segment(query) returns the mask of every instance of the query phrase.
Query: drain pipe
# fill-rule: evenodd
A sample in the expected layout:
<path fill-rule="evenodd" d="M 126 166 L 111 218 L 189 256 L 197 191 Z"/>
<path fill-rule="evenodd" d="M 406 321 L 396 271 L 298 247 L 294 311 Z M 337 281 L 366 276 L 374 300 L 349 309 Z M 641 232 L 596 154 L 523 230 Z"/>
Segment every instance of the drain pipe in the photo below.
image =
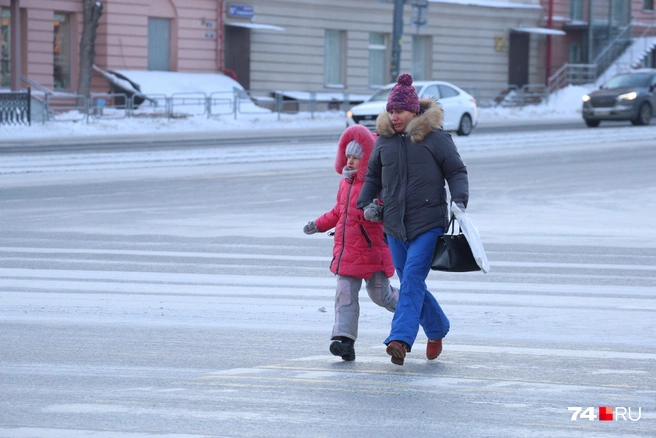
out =
<path fill-rule="evenodd" d="M 217 67 L 219 71 L 225 74 L 235 80 L 237 80 L 236 74 L 233 70 L 225 68 L 224 61 L 224 0 L 219 0 L 219 4 L 217 14 Z"/>
<path fill-rule="evenodd" d="M 546 48 L 546 74 L 545 83 L 548 88 L 550 86 L 549 79 L 551 76 L 552 52 L 552 41 L 553 35 L 547 35 Z M 553 24 L 553 12 L 554 0 L 549 0 L 548 7 L 548 11 L 547 28 L 552 30 Z"/>

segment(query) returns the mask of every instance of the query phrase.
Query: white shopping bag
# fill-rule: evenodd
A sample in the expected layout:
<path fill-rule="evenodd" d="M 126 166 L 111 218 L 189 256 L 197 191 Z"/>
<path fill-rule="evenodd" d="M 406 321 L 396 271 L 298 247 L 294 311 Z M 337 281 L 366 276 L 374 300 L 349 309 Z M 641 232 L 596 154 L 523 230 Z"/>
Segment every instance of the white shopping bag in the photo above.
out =
<path fill-rule="evenodd" d="M 476 262 L 483 272 L 486 273 L 491 269 L 477 229 L 473 223 L 465 213 L 453 202 L 451 204 L 451 210 L 458 222 L 460 228 L 465 237 L 466 238 Z"/>

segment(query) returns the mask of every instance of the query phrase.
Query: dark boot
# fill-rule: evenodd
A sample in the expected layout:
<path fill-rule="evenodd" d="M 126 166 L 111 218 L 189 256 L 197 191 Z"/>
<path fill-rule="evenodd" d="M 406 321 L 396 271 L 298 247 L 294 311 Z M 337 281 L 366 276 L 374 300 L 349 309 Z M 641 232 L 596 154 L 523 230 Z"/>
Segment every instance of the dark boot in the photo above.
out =
<path fill-rule="evenodd" d="M 333 341 L 330 345 L 330 351 L 333 355 L 341 357 L 344 361 L 354 361 L 355 359 L 354 341 L 348 338 L 342 337 L 341 340 L 337 340 Z"/>

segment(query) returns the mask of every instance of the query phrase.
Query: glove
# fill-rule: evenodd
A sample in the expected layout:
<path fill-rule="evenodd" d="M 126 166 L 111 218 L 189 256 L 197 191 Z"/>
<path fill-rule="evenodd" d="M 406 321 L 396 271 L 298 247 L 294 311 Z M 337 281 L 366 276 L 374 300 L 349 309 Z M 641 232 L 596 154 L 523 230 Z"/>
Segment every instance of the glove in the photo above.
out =
<path fill-rule="evenodd" d="M 466 210 L 466 208 L 463 202 L 457 202 L 456 205 L 464 214 Z"/>
<path fill-rule="evenodd" d="M 378 199 L 374 199 L 372 203 L 365 207 L 364 211 L 364 215 L 365 219 L 374 222 L 383 222 L 383 207 L 378 203 Z"/>
<path fill-rule="evenodd" d="M 303 228 L 304 233 L 310 235 L 319 232 L 314 221 L 311 221 L 307 223 Z"/>

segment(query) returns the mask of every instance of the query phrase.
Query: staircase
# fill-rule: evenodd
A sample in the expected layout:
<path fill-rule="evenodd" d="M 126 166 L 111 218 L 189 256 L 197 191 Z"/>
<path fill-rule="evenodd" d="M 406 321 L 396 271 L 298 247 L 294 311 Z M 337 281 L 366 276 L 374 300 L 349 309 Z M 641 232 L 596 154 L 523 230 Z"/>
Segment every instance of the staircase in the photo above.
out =
<path fill-rule="evenodd" d="M 631 25 L 627 25 L 617 31 L 616 35 L 609 42 L 595 57 L 592 63 L 597 66 L 596 77 L 599 78 L 610 66 L 614 64 L 619 57 L 624 53 L 626 49 L 632 45 L 631 35 L 632 30 Z"/>
<path fill-rule="evenodd" d="M 32 104 L 31 108 L 32 120 L 34 122 L 44 123 L 52 119 L 56 114 L 73 110 L 84 110 L 84 105 L 80 106 L 77 102 L 81 96 L 71 93 L 51 90 L 37 82 L 26 76 L 20 75 L 21 81 L 29 86 L 32 90 L 31 94 Z"/>
<path fill-rule="evenodd" d="M 548 92 L 553 92 L 568 85 L 580 85 L 594 83 L 597 88 L 619 73 L 642 67 L 640 63 L 648 53 L 656 47 L 656 36 L 651 37 L 641 36 L 630 40 L 627 45 L 616 39 L 614 43 L 608 46 L 607 50 L 602 51 L 596 60 L 601 63 L 587 64 L 565 64 L 548 79 Z M 610 54 L 618 53 L 617 47 L 623 47 L 622 52 L 608 65 L 606 60 L 611 59 Z"/>
<path fill-rule="evenodd" d="M 556 91 L 569 85 L 582 85 L 591 83 L 595 81 L 597 77 L 597 64 L 568 64 L 570 63 L 562 65 L 552 76 L 548 78 L 547 87 L 549 93 Z"/>
<path fill-rule="evenodd" d="M 641 67 L 640 63 L 643 59 L 656 45 L 656 37 L 640 37 L 632 39 L 632 44 L 616 59 L 614 63 L 609 66 L 597 79 L 595 83 L 597 87 L 601 85 L 617 74 L 622 72 Z"/>

